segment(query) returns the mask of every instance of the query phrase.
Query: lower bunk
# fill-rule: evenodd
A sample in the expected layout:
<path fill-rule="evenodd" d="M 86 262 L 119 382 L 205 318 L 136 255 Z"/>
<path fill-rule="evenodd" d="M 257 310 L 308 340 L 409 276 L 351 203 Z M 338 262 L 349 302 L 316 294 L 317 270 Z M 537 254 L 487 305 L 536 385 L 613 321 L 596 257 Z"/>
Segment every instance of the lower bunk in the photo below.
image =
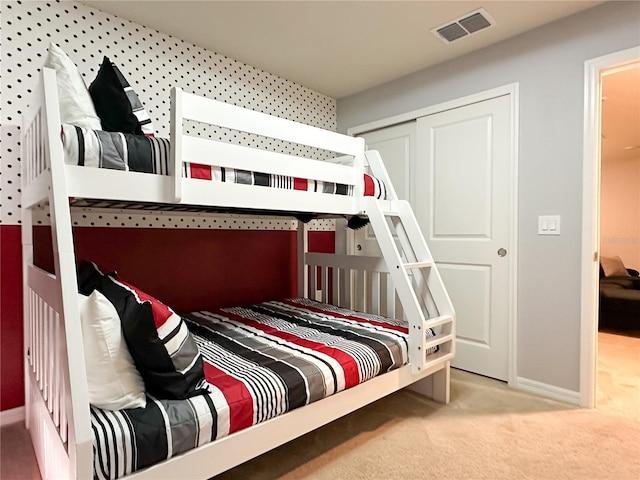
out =
<path fill-rule="evenodd" d="M 145 408 L 110 411 L 92 407 L 91 420 L 94 439 L 94 470 L 98 478 L 117 478 L 167 459 L 348 389 L 407 364 L 407 323 L 354 312 L 306 299 L 293 299 L 209 312 L 197 312 L 187 316 L 187 324 L 203 357 L 208 392 L 182 400 L 167 400 L 148 396 Z"/>
<path fill-rule="evenodd" d="M 88 381 L 88 400 L 107 380 L 92 370 L 91 347 L 86 341 L 86 302 L 100 292 L 117 313 L 131 357 L 144 379 L 142 403 L 135 408 L 101 408 L 91 404 L 86 429 L 79 424 L 83 416 L 73 412 L 72 398 L 79 409 L 89 408 L 89 401 L 81 403 L 82 394 L 66 390 L 71 379 L 54 365 L 65 365 L 64 329 L 55 313 L 54 276 L 32 266 L 27 271 L 31 313 L 28 327 L 28 424 L 34 440 L 43 478 L 210 478 L 407 386 L 439 401 L 448 402 L 450 349 L 447 332 L 427 328 L 426 368 L 415 374 L 409 361 L 409 326 L 408 322 L 305 298 L 274 301 L 240 307 L 195 312 L 181 316 L 113 274 L 104 274 L 96 268 L 80 265 L 78 277 L 84 351 Z M 316 286 L 336 284 L 327 280 L 346 276 L 323 268 L 308 291 L 315 292 Z M 162 359 L 155 355 L 169 353 L 176 371 L 162 371 Z M 331 288 L 318 296 L 337 303 L 341 288 Z M 314 277 L 322 266 L 307 266 Z M 200 367 L 205 379 L 191 374 Z M 366 257 L 357 258 L 360 269 L 366 262 Z M 145 327 L 159 333 L 155 336 L 143 331 Z M 368 271 L 369 278 L 385 272 Z M 323 254 L 307 254 L 308 260 Z M 391 288 L 391 282 L 376 282 Z M 69 372 L 74 360 L 69 358 Z"/>

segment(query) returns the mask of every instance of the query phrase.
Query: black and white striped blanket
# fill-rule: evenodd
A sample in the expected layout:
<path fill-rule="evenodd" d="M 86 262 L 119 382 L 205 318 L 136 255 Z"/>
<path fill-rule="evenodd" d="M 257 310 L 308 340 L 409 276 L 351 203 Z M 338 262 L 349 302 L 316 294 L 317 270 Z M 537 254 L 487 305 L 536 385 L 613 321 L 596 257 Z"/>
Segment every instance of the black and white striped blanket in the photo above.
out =
<path fill-rule="evenodd" d="M 169 175 L 169 140 L 164 138 L 88 129 L 65 124 L 62 127 L 62 137 L 67 164 L 165 175 Z M 353 185 L 349 185 L 294 177 L 190 163 L 184 163 L 182 173 L 184 177 L 213 181 L 296 190 L 352 196 L 354 192 Z M 379 198 L 386 198 L 386 188 L 383 182 L 371 175 L 363 175 L 364 195 Z"/>
<path fill-rule="evenodd" d="M 146 408 L 112 411 L 91 408 L 91 420 L 94 437 L 94 465 L 96 478 L 116 478 L 166 459 L 346 389 L 404 365 L 407 361 L 408 331 L 406 322 L 356 312 L 304 299 L 296 299 L 207 312 L 197 312 L 187 316 L 187 323 L 204 358 L 204 369 L 210 393 L 183 400 L 164 400 L 148 397 Z"/>

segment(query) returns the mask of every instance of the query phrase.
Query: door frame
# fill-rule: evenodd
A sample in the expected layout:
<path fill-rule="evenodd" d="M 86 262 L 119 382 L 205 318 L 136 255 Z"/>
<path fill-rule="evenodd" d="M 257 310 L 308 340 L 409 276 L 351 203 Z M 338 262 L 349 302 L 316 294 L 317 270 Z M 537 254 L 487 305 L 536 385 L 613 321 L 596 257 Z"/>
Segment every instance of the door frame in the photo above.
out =
<path fill-rule="evenodd" d="M 584 117 L 583 150 L 582 259 L 581 268 L 581 324 L 580 347 L 580 405 L 587 408 L 596 408 L 597 359 L 598 303 L 600 220 L 600 169 L 601 165 L 600 150 L 601 115 L 601 79 L 604 71 L 640 61 L 640 45 L 585 61 L 584 68 Z"/>
<path fill-rule="evenodd" d="M 510 100 L 511 142 L 511 152 L 512 166 L 510 182 L 511 192 L 509 218 L 513 228 L 509 240 L 509 251 L 514 253 L 510 257 L 510 270 L 509 301 L 508 336 L 509 340 L 508 351 L 508 385 L 513 386 L 518 386 L 517 364 L 517 322 L 518 314 L 517 303 L 518 269 L 518 177 L 519 149 L 518 145 L 519 137 L 519 83 L 516 82 L 430 106 L 349 128 L 346 132 L 350 135 L 356 135 L 392 126 L 398 124 L 416 120 L 417 118 L 434 114 L 503 96 L 508 96 Z M 415 190 L 416 185 L 411 188 Z"/>

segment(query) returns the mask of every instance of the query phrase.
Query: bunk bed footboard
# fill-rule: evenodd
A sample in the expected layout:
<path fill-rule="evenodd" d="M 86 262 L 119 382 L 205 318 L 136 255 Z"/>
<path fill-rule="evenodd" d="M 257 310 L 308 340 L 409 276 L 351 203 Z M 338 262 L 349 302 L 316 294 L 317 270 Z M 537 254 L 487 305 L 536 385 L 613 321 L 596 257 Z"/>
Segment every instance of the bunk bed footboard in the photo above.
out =
<path fill-rule="evenodd" d="M 32 265 L 25 268 L 25 359 L 26 421 L 43 478 L 75 478 L 77 469 L 74 463 L 78 452 L 74 439 L 69 439 L 71 393 L 69 377 L 69 361 L 67 353 L 65 330 L 62 312 L 62 301 L 59 284 L 54 276 Z M 85 454 L 91 455 L 91 443 L 84 446 Z"/>
<path fill-rule="evenodd" d="M 404 313 L 393 283 L 390 272 L 383 258 L 376 257 L 328 254 L 323 253 L 305 253 L 304 289 L 301 293 L 305 297 L 356 311 L 393 318 L 403 318 Z M 454 355 L 452 331 L 455 319 L 451 316 L 443 316 L 427 320 L 424 325 L 436 331 L 436 336 L 424 342 L 429 348 L 438 347 L 438 351 L 427 356 L 421 366 L 429 375 L 417 375 L 408 388 L 441 403 L 450 403 L 450 362 Z M 409 335 L 415 335 L 418 330 L 412 328 Z"/>

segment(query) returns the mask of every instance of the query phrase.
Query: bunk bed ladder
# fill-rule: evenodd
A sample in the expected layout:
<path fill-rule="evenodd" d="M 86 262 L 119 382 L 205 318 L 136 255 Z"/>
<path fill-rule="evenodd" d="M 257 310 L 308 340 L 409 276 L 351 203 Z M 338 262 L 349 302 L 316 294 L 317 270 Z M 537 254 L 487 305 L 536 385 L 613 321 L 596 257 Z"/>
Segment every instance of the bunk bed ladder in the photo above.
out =
<path fill-rule="evenodd" d="M 383 256 L 390 271 L 396 290 L 409 324 L 409 360 L 413 367 L 412 372 L 416 374 L 427 368 L 441 356 L 454 354 L 455 329 L 454 324 L 455 312 L 431 254 L 409 203 L 403 200 L 378 200 L 369 197 L 365 200 L 366 210 Z M 426 338 L 425 331 L 429 328 L 435 329 L 436 337 Z M 437 354 L 428 356 L 424 353 L 436 346 L 440 347 Z"/>

